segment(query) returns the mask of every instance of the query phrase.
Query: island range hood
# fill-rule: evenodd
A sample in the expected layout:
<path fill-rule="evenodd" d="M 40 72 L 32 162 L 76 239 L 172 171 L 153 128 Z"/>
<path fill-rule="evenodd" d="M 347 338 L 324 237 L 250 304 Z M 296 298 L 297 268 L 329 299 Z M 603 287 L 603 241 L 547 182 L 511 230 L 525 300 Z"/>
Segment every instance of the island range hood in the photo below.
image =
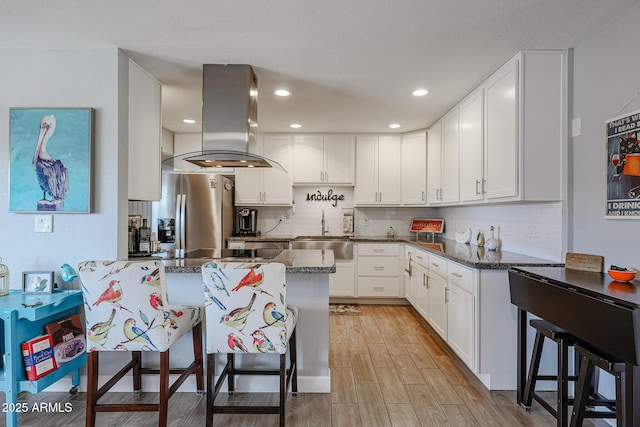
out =
<path fill-rule="evenodd" d="M 236 65 L 204 64 L 203 71 L 202 150 L 171 157 L 162 163 L 176 171 L 200 171 L 204 168 L 237 167 L 274 167 L 284 171 L 283 167 L 275 161 L 250 152 L 250 147 L 256 147 L 257 119 L 257 77 L 250 65 Z"/>

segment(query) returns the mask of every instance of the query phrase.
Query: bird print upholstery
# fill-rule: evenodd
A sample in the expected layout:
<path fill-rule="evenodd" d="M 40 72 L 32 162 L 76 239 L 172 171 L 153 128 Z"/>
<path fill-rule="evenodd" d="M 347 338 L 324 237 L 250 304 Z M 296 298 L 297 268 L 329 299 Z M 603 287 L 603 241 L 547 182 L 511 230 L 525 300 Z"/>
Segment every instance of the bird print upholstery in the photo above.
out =
<path fill-rule="evenodd" d="M 205 286 L 206 338 L 207 354 L 218 353 L 286 353 L 287 344 L 298 318 L 298 309 L 286 304 L 285 265 L 280 263 L 207 263 L 202 266 L 202 273 Z"/>
<path fill-rule="evenodd" d="M 82 284 L 86 322 L 86 331 L 88 351 L 166 351 L 181 335 L 192 330 L 202 319 L 202 308 L 197 306 L 169 305 L 164 266 L 160 261 L 86 261 L 79 264 L 78 269 Z"/>

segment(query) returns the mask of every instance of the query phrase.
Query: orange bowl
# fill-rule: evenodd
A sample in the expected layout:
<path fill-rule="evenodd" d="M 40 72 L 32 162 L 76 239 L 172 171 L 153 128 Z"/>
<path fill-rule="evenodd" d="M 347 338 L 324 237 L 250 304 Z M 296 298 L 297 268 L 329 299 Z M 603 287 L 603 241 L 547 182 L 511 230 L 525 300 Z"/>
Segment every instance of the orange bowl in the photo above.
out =
<path fill-rule="evenodd" d="M 632 270 L 626 271 L 613 270 L 609 269 L 608 272 L 609 276 L 616 281 L 625 282 L 627 282 L 633 280 L 636 276 L 637 272 Z"/>

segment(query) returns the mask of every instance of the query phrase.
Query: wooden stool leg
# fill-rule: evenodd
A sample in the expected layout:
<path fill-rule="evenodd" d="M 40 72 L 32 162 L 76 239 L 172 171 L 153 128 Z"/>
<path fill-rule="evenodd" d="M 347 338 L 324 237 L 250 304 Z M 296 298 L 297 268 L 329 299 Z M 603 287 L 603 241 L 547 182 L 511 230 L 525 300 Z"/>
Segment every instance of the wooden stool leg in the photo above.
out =
<path fill-rule="evenodd" d="M 88 354 L 87 377 L 87 387 L 86 410 L 86 418 L 85 423 L 86 427 L 95 427 L 96 415 L 95 405 L 97 404 L 98 382 L 98 376 L 99 352 L 91 352 Z"/>
<path fill-rule="evenodd" d="M 280 354 L 280 362 L 279 375 L 280 379 L 279 390 L 279 427 L 285 427 L 285 406 L 287 394 L 286 383 L 286 354 Z"/>
<path fill-rule="evenodd" d="M 530 366 L 528 375 L 523 394 L 523 405 L 528 409 L 531 407 L 540 363 L 544 341 L 544 337 L 540 332 L 536 332 Z"/>
<path fill-rule="evenodd" d="M 168 418 L 169 383 L 170 364 L 169 355 L 169 349 L 160 353 L 160 371 L 159 416 L 158 427 L 166 427 Z"/>
<path fill-rule="evenodd" d="M 298 390 L 297 385 L 297 349 L 296 332 L 295 328 L 289 341 L 290 355 L 290 363 L 291 369 L 294 369 L 292 375 L 292 393 L 294 396 L 297 395 Z"/>
<path fill-rule="evenodd" d="M 202 395 L 204 391 L 203 364 L 203 349 L 202 328 L 202 324 L 201 322 L 192 329 L 192 336 L 194 352 L 194 358 L 197 364 L 195 372 L 197 389 L 196 390 L 197 395 Z"/>
<path fill-rule="evenodd" d="M 580 370 L 578 381 L 576 388 L 573 409 L 570 426 L 573 427 L 578 427 L 582 426 L 585 413 L 585 409 L 590 393 L 590 386 L 592 375 L 593 377 L 594 366 L 588 358 L 583 356 L 581 359 Z"/>
<path fill-rule="evenodd" d="M 206 383 L 207 397 L 206 420 L 206 426 L 208 427 L 212 426 L 213 422 L 213 408 L 216 395 L 215 387 L 214 383 L 215 379 L 215 354 L 207 354 L 207 376 Z"/>
<path fill-rule="evenodd" d="M 141 369 L 142 367 L 142 351 L 132 351 L 131 354 L 132 360 L 134 363 L 132 370 L 133 388 L 133 395 L 141 395 L 142 389 L 141 385 L 142 381 Z"/>

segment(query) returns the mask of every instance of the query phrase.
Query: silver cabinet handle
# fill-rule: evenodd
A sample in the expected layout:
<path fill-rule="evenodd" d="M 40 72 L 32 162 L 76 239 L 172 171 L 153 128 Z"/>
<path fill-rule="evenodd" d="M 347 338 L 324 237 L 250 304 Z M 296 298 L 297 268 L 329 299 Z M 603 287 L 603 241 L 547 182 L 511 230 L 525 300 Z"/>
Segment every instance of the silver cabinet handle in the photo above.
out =
<path fill-rule="evenodd" d="M 382 266 L 374 266 L 373 269 L 376 270 L 383 270 L 386 268 Z"/>
<path fill-rule="evenodd" d="M 421 194 L 421 201 L 424 202 L 425 200 L 425 191 L 422 191 Z"/>
<path fill-rule="evenodd" d="M 456 277 L 460 278 L 464 277 L 458 273 L 452 272 L 451 274 Z"/>
<path fill-rule="evenodd" d="M 381 286 L 376 286 L 378 287 L 373 287 L 373 290 L 376 291 L 384 291 L 385 288 Z"/>
<path fill-rule="evenodd" d="M 476 185 L 476 195 L 479 195 L 480 193 L 479 191 L 480 181 L 478 180 L 475 181 Z"/>
<path fill-rule="evenodd" d="M 431 263 L 431 264 L 436 267 L 439 267 L 439 264 L 434 262 Z"/>
<path fill-rule="evenodd" d="M 323 182 L 324 182 L 324 172 L 322 171 L 320 171 L 320 181 Z"/>
<path fill-rule="evenodd" d="M 325 171 L 325 182 L 328 182 L 329 181 L 328 176 L 328 172 Z"/>
<path fill-rule="evenodd" d="M 445 303 L 448 303 L 449 302 L 448 291 L 449 293 L 449 288 L 445 288 Z"/>
<path fill-rule="evenodd" d="M 485 186 L 486 182 L 486 179 L 482 179 L 482 194 L 485 194 L 486 192 Z"/>
<path fill-rule="evenodd" d="M 427 288 L 428 290 L 429 286 L 429 276 L 427 274 L 423 274 L 423 286 Z"/>
<path fill-rule="evenodd" d="M 381 253 L 385 251 L 383 250 L 385 249 L 377 248 L 372 251 L 376 253 Z"/>

